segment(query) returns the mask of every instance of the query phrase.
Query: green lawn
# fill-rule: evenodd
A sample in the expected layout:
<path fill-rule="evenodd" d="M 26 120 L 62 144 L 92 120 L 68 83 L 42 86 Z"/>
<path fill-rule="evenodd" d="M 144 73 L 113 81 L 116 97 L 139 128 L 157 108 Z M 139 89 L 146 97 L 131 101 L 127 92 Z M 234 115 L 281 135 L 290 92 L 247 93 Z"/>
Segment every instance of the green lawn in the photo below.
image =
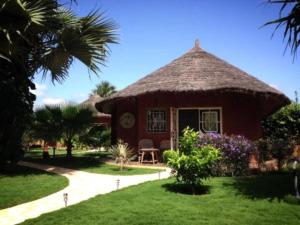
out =
<path fill-rule="evenodd" d="M 36 156 L 32 153 L 29 155 L 25 155 L 25 161 L 27 161 L 45 164 L 53 165 L 68 168 L 86 171 L 88 172 L 105 174 L 118 175 L 133 175 L 146 174 L 155 173 L 162 170 L 157 169 L 139 168 L 127 168 L 122 171 L 120 171 L 119 167 L 114 165 L 109 165 L 100 160 L 107 158 L 110 154 L 106 152 L 98 152 L 88 153 L 80 152 L 73 155 L 73 158 L 69 159 L 66 158 L 65 155 L 59 155 L 54 158 L 46 159 L 42 159 L 39 152 Z"/>
<path fill-rule="evenodd" d="M 4 174 L 0 174 L 0 209 L 31 201 L 48 195 L 56 192 L 62 189 L 68 185 L 68 181 L 67 178 L 57 175 L 25 167 L 20 166 L 16 166 Z"/>
<path fill-rule="evenodd" d="M 218 225 L 222 224 L 235 225 L 254 224 L 265 225 L 294 225 L 299 224 L 300 218 L 300 205 L 295 205 L 287 203 L 282 200 L 285 195 L 292 192 L 291 178 L 286 175 L 271 175 L 246 178 L 214 178 L 207 182 L 209 193 L 195 196 L 176 192 L 173 184 L 174 179 L 151 182 L 131 187 L 102 196 L 100 195 L 87 201 L 52 213 L 46 214 L 36 219 L 30 220 L 25 222 L 26 225 L 35 224 L 47 225 L 54 224 L 74 225 L 107 224 L 113 225 L 122 224 L 142 225 L 157 224 L 168 225 L 172 224 L 185 225 L 213 224 Z"/>

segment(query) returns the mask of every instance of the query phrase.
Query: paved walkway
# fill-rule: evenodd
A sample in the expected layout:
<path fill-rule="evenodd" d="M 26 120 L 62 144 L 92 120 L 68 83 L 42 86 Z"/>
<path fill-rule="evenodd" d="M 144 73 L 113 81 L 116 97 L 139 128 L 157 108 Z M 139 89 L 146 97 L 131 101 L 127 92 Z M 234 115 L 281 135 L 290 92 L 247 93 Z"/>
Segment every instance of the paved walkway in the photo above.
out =
<path fill-rule="evenodd" d="M 19 162 L 20 165 L 39 169 L 58 174 L 67 177 L 69 181 L 69 186 L 60 191 L 40 199 L 22 204 L 6 209 L 0 210 L 0 225 L 10 225 L 20 223 L 28 219 L 37 217 L 42 214 L 54 211 L 65 207 L 63 196 L 64 193 L 68 193 L 68 206 L 73 205 L 100 194 L 105 194 L 115 190 L 153 180 L 162 179 L 169 177 L 170 173 L 169 169 L 163 172 L 151 174 L 126 176 L 116 175 L 108 175 L 92 173 L 52 166 L 26 162 Z"/>

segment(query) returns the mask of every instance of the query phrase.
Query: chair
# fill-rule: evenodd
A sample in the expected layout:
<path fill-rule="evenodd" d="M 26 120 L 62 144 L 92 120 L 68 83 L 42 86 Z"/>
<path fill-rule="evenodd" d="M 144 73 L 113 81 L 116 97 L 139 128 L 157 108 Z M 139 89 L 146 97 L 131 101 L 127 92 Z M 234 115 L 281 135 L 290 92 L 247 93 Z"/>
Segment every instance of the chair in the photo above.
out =
<path fill-rule="evenodd" d="M 138 147 L 139 149 L 144 148 L 153 148 L 154 145 L 152 140 L 150 139 L 141 139 L 139 142 Z"/>
<path fill-rule="evenodd" d="M 142 154 L 143 154 L 141 150 L 141 149 L 150 148 L 154 148 L 154 145 L 152 140 L 150 139 L 141 139 L 138 144 L 138 160 L 141 164 Z"/>
<path fill-rule="evenodd" d="M 160 143 L 160 148 L 159 146 L 160 153 L 160 157 L 162 158 L 161 156 L 163 155 L 163 151 L 166 150 L 172 149 L 171 148 L 171 144 L 170 140 L 162 140 Z"/>
<path fill-rule="evenodd" d="M 172 147 L 171 146 L 170 140 L 163 140 L 160 142 L 160 146 L 159 149 L 162 150 L 168 150 Z"/>

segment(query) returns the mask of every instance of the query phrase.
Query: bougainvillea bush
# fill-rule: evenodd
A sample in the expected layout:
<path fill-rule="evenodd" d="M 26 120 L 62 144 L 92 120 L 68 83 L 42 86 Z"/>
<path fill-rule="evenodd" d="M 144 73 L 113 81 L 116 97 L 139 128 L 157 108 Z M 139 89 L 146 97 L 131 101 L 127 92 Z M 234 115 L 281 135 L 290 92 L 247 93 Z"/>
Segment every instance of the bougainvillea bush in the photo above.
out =
<path fill-rule="evenodd" d="M 238 135 L 222 135 L 214 133 L 207 134 L 200 134 L 198 138 L 198 147 L 209 145 L 213 146 L 219 149 L 222 157 L 215 165 L 215 175 L 224 175 L 229 173 L 233 175 L 244 175 L 248 172 L 249 166 L 249 160 L 251 153 L 253 153 L 255 148 L 251 141 L 242 136 Z"/>
<path fill-rule="evenodd" d="M 211 145 L 199 146 L 198 141 L 199 133 L 194 131 L 190 129 L 185 129 L 183 135 L 179 141 L 180 145 L 178 150 L 169 150 L 164 152 L 164 159 L 167 163 L 168 166 L 172 168 L 175 172 L 178 183 L 179 182 L 187 184 L 191 186 L 193 190 L 193 193 L 195 193 L 195 188 L 197 185 L 201 185 L 203 179 L 208 178 L 212 174 L 211 171 L 214 162 L 218 160 L 220 156 L 219 150 Z"/>

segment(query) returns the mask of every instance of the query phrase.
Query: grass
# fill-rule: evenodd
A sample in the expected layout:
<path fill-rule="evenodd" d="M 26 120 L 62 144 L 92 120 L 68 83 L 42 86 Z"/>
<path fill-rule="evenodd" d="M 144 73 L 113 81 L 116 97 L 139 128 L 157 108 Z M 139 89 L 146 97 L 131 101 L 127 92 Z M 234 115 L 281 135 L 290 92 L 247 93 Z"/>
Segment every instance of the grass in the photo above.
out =
<path fill-rule="evenodd" d="M 235 225 L 250 225 L 254 224 L 267 225 L 292 225 L 299 224 L 300 218 L 300 206 L 287 203 L 283 201 L 283 196 L 293 193 L 291 177 L 284 174 L 279 175 L 258 176 L 243 178 L 213 178 L 205 183 L 209 192 L 206 194 L 194 196 L 175 191 L 174 179 L 170 179 L 146 183 L 128 188 L 105 195 L 100 195 L 87 201 L 81 203 L 58 211 L 47 214 L 32 220 L 25 221 L 24 225 L 47 225 L 54 224 L 58 225 L 62 224 L 66 225 L 93 224 L 130 224 L 135 225 L 150 224 L 199 225 L 203 224 L 220 225 L 226 224 Z"/>
<path fill-rule="evenodd" d="M 4 174 L 0 174 L 0 209 L 2 209 L 16 205 L 34 200 L 48 195 L 56 192 L 62 189 L 68 185 L 68 181 L 67 178 L 57 175 L 30 168 L 20 166 L 16 166 Z"/>
<path fill-rule="evenodd" d="M 162 170 L 158 169 L 138 168 L 127 167 L 122 171 L 120 171 L 119 167 L 114 165 L 107 164 L 102 161 L 110 155 L 106 152 L 91 152 L 93 153 L 79 152 L 75 153 L 71 159 L 67 159 L 64 154 L 58 155 L 54 158 L 47 159 L 43 159 L 39 151 L 35 156 L 34 153 L 26 154 L 24 160 L 27 161 L 63 167 L 72 169 L 81 170 L 94 173 L 106 174 L 117 175 L 133 175 L 148 174 L 155 173 Z"/>

